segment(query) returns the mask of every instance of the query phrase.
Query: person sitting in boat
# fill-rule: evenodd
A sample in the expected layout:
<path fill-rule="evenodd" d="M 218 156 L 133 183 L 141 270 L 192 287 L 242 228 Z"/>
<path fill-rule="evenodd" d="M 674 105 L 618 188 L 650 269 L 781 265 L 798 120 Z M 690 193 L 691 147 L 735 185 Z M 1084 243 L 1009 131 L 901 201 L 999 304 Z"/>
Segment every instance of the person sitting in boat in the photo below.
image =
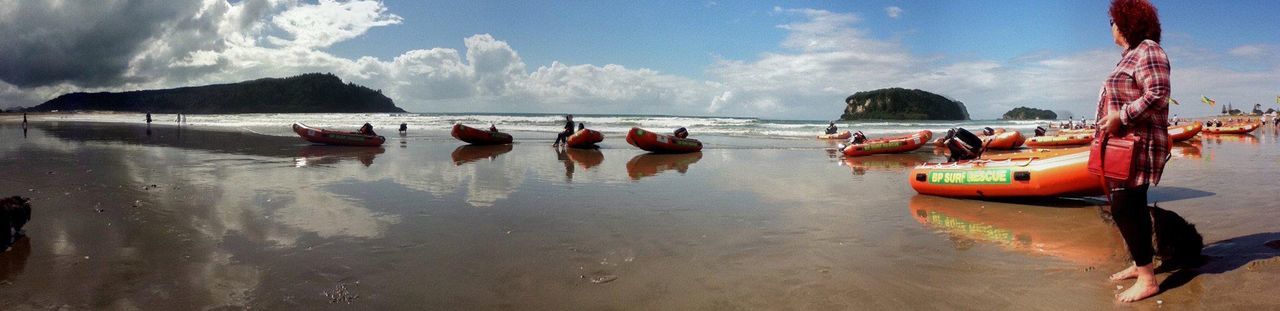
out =
<path fill-rule="evenodd" d="M 578 131 L 585 129 L 585 122 L 579 122 L 577 127 Z"/>
<path fill-rule="evenodd" d="M 497 129 L 495 124 L 491 123 L 491 125 L 489 129 L 490 132 L 494 132 L 494 133 L 498 132 L 498 129 Z"/>
<path fill-rule="evenodd" d="M 860 144 L 865 143 L 867 139 L 865 135 L 860 131 L 856 131 L 858 132 L 853 133 L 849 142 L 851 144 Z"/>
<path fill-rule="evenodd" d="M 689 134 L 687 129 L 684 127 L 679 127 L 673 132 L 674 136 L 682 139 L 687 138 Z"/>
<path fill-rule="evenodd" d="M 1047 132 L 1048 131 L 1044 128 L 1043 127 L 1037 126 L 1035 130 L 1035 136 L 1038 137 L 1045 136 L 1045 135 Z"/>
<path fill-rule="evenodd" d="M 829 135 L 838 133 L 838 129 L 834 122 L 830 122 L 828 127 L 826 128 L 825 133 L 825 134 Z"/>
<path fill-rule="evenodd" d="M 372 136 L 378 135 L 374 132 L 373 127 L 370 123 L 365 123 L 358 131 L 360 134 Z"/>
<path fill-rule="evenodd" d="M 567 143 L 567 139 L 571 134 L 572 136 L 575 125 L 573 119 L 573 115 L 565 115 L 566 120 L 563 132 L 558 133 L 556 140 L 553 143 L 553 147 L 558 147 L 562 141 Z"/>

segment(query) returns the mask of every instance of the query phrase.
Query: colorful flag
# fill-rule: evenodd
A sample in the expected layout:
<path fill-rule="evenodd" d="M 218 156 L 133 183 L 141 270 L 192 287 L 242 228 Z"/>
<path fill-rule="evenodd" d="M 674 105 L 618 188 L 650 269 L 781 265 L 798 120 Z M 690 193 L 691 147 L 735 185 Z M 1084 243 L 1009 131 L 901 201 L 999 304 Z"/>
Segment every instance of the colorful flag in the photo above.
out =
<path fill-rule="evenodd" d="M 1180 103 L 1171 97 L 1169 97 L 1168 100 L 1169 103 L 1176 105 L 1180 105 Z"/>
<path fill-rule="evenodd" d="M 1212 106 L 1216 105 L 1216 101 L 1213 100 L 1208 98 L 1208 97 L 1202 95 L 1201 101 L 1204 103 L 1210 105 L 1208 106 Z"/>

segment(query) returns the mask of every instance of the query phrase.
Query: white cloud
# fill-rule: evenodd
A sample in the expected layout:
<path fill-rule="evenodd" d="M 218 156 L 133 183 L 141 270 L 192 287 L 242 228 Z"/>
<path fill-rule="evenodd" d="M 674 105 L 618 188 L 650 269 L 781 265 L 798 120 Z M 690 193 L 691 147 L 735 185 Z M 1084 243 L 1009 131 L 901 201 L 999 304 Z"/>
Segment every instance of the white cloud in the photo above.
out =
<path fill-rule="evenodd" d="M 904 12 L 905 11 L 901 8 L 896 6 L 890 6 L 885 8 L 885 11 L 889 18 L 898 19 Z"/>
<path fill-rule="evenodd" d="M 1269 54 L 1271 49 L 1266 45 L 1244 45 L 1231 49 L 1229 52 L 1230 55 L 1242 57 L 1257 57 L 1264 56 Z"/>
<path fill-rule="evenodd" d="M 290 34 L 293 39 L 285 39 L 272 36 L 268 38 L 273 44 L 305 48 L 321 48 L 362 35 L 371 28 L 396 24 L 402 21 L 400 17 L 386 12 L 386 8 L 379 2 L 367 0 L 359 0 L 339 3 L 333 0 L 320 0 L 316 5 L 303 4 L 289 9 L 272 18 L 272 25 Z"/>

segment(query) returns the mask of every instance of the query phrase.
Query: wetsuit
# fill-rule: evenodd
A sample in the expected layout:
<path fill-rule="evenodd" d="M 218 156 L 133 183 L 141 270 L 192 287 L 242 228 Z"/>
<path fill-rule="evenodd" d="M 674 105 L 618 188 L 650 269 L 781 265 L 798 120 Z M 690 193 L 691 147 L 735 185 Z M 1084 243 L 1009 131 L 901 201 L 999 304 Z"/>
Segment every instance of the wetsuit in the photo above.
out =
<path fill-rule="evenodd" d="M 825 134 L 829 134 L 828 135 L 837 133 L 838 129 L 835 125 L 830 125 L 830 126 L 826 128 Z"/>
<path fill-rule="evenodd" d="M 567 120 L 564 127 L 564 131 L 558 134 L 556 140 L 553 144 L 557 145 L 563 142 L 567 143 L 567 138 L 572 135 L 573 131 L 575 127 L 575 122 Z"/>

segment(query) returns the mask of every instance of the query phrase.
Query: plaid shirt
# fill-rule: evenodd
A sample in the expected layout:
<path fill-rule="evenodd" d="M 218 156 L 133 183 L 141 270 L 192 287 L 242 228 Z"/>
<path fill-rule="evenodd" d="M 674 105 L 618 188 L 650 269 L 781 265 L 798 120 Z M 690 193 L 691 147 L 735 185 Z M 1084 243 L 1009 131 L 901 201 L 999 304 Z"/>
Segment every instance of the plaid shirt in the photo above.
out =
<path fill-rule="evenodd" d="M 1166 54 L 1159 44 L 1151 40 L 1145 40 L 1138 46 L 1125 51 L 1122 58 L 1117 64 L 1104 83 L 1097 108 L 1097 120 L 1102 120 L 1111 110 L 1120 114 L 1119 120 L 1122 124 L 1121 134 L 1132 133 L 1141 137 L 1147 143 L 1140 149 L 1135 151 L 1137 156 L 1133 164 L 1135 172 L 1123 186 L 1135 187 L 1147 184 L 1154 186 L 1158 184 L 1170 152 L 1170 143 L 1167 130 L 1168 108 L 1167 99 L 1170 93 L 1170 65 Z"/>

